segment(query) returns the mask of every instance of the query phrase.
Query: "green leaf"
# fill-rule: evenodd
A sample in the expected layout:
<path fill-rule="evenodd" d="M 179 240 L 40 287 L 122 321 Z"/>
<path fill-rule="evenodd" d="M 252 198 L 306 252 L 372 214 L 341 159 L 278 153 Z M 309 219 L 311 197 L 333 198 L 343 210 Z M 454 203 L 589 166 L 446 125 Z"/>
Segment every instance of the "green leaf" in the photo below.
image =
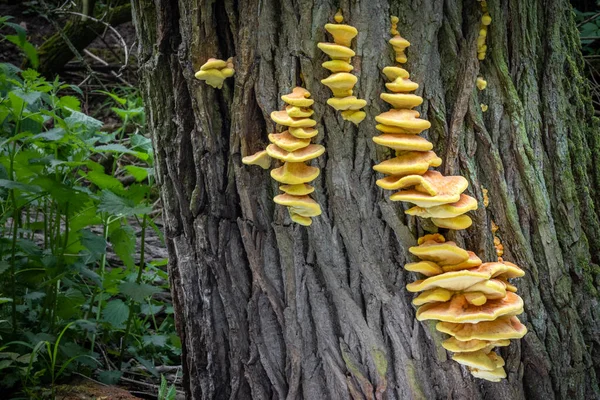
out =
<path fill-rule="evenodd" d="M 0 361 L 0 370 L 5 369 L 9 367 L 13 364 L 13 361 L 11 360 L 4 360 Z"/>
<path fill-rule="evenodd" d="M 127 225 L 118 228 L 110 232 L 110 240 L 114 252 L 123 262 L 126 267 L 131 268 L 135 267 L 134 257 L 136 241 L 135 233 L 132 227 Z"/>
<path fill-rule="evenodd" d="M 102 122 L 83 113 L 73 110 L 72 109 L 71 115 L 64 120 L 67 125 L 71 128 L 75 128 L 78 126 L 83 126 L 90 131 L 95 131 L 101 128 L 103 124 Z"/>
<path fill-rule="evenodd" d="M 138 357 L 135 358 L 150 372 L 156 377 L 158 378 L 159 376 L 159 374 L 154 365 L 152 362 L 143 358 L 138 356 Z"/>
<path fill-rule="evenodd" d="M 144 283 L 128 282 L 124 282 L 119 285 L 119 289 L 121 293 L 129 297 L 136 302 L 140 303 L 144 302 L 146 298 L 152 295 L 161 291 L 160 289 L 151 285 Z"/>
<path fill-rule="evenodd" d="M 124 191 L 123 186 L 121 182 L 117 179 L 112 176 L 106 174 L 102 171 L 89 171 L 86 175 L 84 171 L 80 171 L 80 175 L 84 176 L 92 183 L 101 189 L 109 189 L 113 191 Z"/>
<path fill-rule="evenodd" d="M 127 100 L 116 95 L 112 93 L 106 91 L 100 90 L 95 91 L 109 96 L 119 104 L 124 105 L 126 104 Z"/>
<path fill-rule="evenodd" d="M 119 299 L 115 299 L 107 303 L 102 313 L 103 321 L 108 323 L 115 328 L 120 329 L 124 329 L 124 324 L 128 318 L 129 314 L 129 308 L 123 301 Z"/>
<path fill-rule="evenodd" d="M 145 315 L 154 315 L 161 311 L 164 307 L 161 305 L 156 305 L 145 303 L 141 305 L 141 313 Z"/>
<path fill-rule="evenodd" d="M 100 371 L 98 375 L 98 377 L 99 381 L 107 385 L 116 385 L 120 379 L 122 375 L 122 371 L 114 370 L 108 371 L 104 370 L 106 371 Z"/>
<path fill-rule="evenodd" d="M 49 141 L 55 141 L 59 140 L 63 138 L 65 134 L 65 130 L 61 128 L 56 128 L 56 127 L 44 132 L 33 136 L 30 138 L 34 140 L 39 139 L 41 139 Z"/>
<path fill-rule="evenodd" d="M 162 347 L 166 346 L 168 336 L 163 335 L 159 335 L 153 334 L 155 335 L 143 335 L 141 339 L 142 339 L 142 343 L 145 345 L 152 345 L 158 347 Z"/>
<path fill-rule="evenodd" d="M 9 262 L 5 260 L 1 260 L 0 263 L 0 275 L 4 273 L 6 271 L 10 269 L 10 264 Z"/>
<path fill-rule="evenodd" d="M 100 235 L 94 233 L 88 229 L 84 229 L 80 231 L 81 235 L 81 243 L 91 254 L 96 255 L 101 255 L 106 253 L 106 248 L 107 244 L 104 238 Z"/>
<path fill-rule="evenodd" d="M 66 108 L 77 111 L 80 111 L 80 107 L 81 103 L 80 102 L 76 97 L 72 96 L 62 96 L 59 101 L 60 106 L 64 108 Z"/>
<path fill-rule="evenodd" d="M 1 297 L 0 298 L 0 305 L 2 304 L 9 303 L 13 301 L 11 298 Z"/>
<path fill-rule="evenodd" d="M 30 185 L 15 181 L 3 179 L 0 179 L 0 188 L 20 190 L 27 193 L 38 193 L 42 191 L 40 187 L 35 185 Z"/>
<path fill-rule="evenodd" d="M 132 165 L 129 165 L 124 167 L 124 168 L 130 175 L 134 177 L 137 182 L 143 181 L 148 175 L 148 169 L 146 168 L 136 166 Z"/>
<path fill-rule="evenodd" d="M 102 212 L 106 212 L 112 215 L 119 216 L 125 216 L 142 215 L 151 212 L 151 207 L 136 205 L 133 201 L 119 196 L 108 190 L 102 190 L 100 197 L 100 203 L 98 206 L 98 211 Z"/>
<path fill-rule="evenodd" d="M 103 145 L 95 147 L 94 150 L 101 153 L 108 152 L 112 153 L 125 154 L 133 155 L 142 160 L 148 160 L 148 154 L 136 151 L 131 150 L 123 145 L 117 144 L 106 144 L 108 145 Z"/>
<path fill-rule="evenodd" d="M 36 291 L 38 292 L 30 292 L 24 295 L 23 298 L 29 300 L 39 300 L 46 296 L 47 295 L 43 292 L 42 292 Z"/>

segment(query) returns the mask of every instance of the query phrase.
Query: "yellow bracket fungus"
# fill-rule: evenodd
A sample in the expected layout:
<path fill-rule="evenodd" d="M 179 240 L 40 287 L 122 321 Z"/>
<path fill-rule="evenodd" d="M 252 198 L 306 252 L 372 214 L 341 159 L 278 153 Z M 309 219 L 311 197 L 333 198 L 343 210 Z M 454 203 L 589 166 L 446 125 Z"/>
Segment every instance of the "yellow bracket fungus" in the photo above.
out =
<path fill-rule="evenodd" d="M 478 77 L 476 81 L 476 85 L 479 90 L 482 91 L 487 87 L 487 81 L 482 78 L 483 77 Z"/>
<path fill-rule="evenodd" d="M 214 88 L 221 89 L 223 85 L 224 80 L 234 75 L 233 62 L 231 58 L 226 61 L 213 58 L 209 58 L 206 63 L 202 65 L 199 71 L 195 73 L 195 77 L 200 80 L 204 80 L 206 83 Z"/>
<path fill-rule="evenodd" d="M 242 157 L 242 163 L 248 165 L 257 165 L 264 169 L 269 169 L 271 164 L 271 159 L 266 150 L 262 150 L 250 156 Z"/>

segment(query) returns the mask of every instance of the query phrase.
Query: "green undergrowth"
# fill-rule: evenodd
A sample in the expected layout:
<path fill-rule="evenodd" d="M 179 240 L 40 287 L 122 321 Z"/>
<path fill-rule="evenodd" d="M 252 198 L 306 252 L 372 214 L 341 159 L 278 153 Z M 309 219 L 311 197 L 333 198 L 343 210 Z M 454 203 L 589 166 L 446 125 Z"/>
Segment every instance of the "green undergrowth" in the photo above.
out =
<path fill-rule="evenodd" d="M 166 260 L 147 260 L 145 238 L 152 232 L 162 238 L 155 221 L 158 215 L 153 206 L 157 199 L 154 177 L 152 145 L 144 133 L 144 111 L 139 95 L 134 91 L 101 92 L 106 99 L 103 105 L 120 122 L 107 132 L 104 123 L 81 110 L 83 94 L 79 87 L 45 79 L 33 69 L 22 70 L 10 64 L 0 64 L 0 392 L 3 398 L 53 398 L 55 385 L 75 373 L 90 376 L 107 383 L 115 383 L 133 366 L 159 378 L 154 366 L 179 364 L 180 344 L 174 330 L 172 306 L 164 300 L 168 287 Z M 35 67 L 37 61 L 35 49 L 27 40 L 25 31 L 5 17 L 0 17 L 0 40 L 7 40 L 18 46 Z"/>

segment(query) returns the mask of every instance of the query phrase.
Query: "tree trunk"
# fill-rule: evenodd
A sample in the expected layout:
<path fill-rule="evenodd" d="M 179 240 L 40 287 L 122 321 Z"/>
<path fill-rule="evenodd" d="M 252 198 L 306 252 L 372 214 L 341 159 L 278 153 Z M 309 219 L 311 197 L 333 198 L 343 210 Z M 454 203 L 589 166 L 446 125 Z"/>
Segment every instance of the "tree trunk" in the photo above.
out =
<path fill-rule="evenodd" d="M 581 74 L 583 63 L 571 8 L 566 0 L 488 1 L 493 22 L 488 33 L 488 57 L 480 64 L 476 55 L 481 8 L 475 0 L 390 2 L 383 0 L 354 1 L 246 0 L 203 1 L 133 0 L 134 20 L 139 38 L 141 71 L 163 200 L 178 329 L 182 339 L 186 391 L 191 399 L 442 399 L 600 399 L 600 313 L 598 289 L 600 278 L 599 168 L 600 142 L 585 80 Z M 405 285 L 416 278 L 401 267 L 412 259 L 407 250 L 423 232 L 422 226 L 375 185 L 374 164 L 391 156 L 389 151 L 371 141 L 376 134 L 374 117 L 388 108 L 378 97 L 384 89 L 383 66 L 393 65 L 393 51 L 389 43 L 390 14 L 399 16 L 398 31 L 411 42 L 406 66 L 425 100 L 419 110 L 433 124 L 427 135 L 444 161 L 443 172 L 463 175 L 471 182 L 468 192 L 480 201 L 471 229 L 449 236 L 487 261 L 496 260 L 490 226 L 493 219 L 506 250 L 504 258 L 521 266 L 528 274 L 516 282 L 526 310 L 521 317 L 530 333 L 499 352 L 506 360 L 507 379 L 498 384 L 475 379 L 439 345 L 443 337 L 432 324 L 418 323 Z M 268 114 L 283 107 L 280 97 L 302 82 L 312 94 L 319 133 L 316 139 L 328 149 L 314 164 L 321 168 L 314 196 L 324 211 L 308 229 L 291 223 L 286 209 L 272 202 L 278 186 L 263 169 L 241 165 L 241 158 L 265 147 L 274 128 Z M 367 99 L 367 118 L 356 128 L 325 103 L 332 93 L 318 81 L 330 74 L 320 64 L 328 59 L 315 45 L 330 40 L 323 28 L 341 5 L 346 22 L 358 28 L 353 63 L 358 80 L 354 95 Z M 225 59 L 235 55 L 235 75 L 218 91 L 194 79 L 194 73 L 210 57 Z M 478 73 L 486 78 L 489 87 L 481 93 L 474 86 Z M 490 191 L 490 207 L 482 207 L 482 186 Z M 489 104 L 489 111 L 482 113 L 480 103 Z"/>

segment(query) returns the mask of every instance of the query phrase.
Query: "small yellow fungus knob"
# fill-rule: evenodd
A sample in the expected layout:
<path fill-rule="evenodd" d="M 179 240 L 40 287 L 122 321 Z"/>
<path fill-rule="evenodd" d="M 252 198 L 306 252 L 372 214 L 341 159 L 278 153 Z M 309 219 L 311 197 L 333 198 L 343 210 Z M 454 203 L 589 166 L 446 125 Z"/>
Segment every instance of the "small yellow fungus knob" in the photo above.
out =
<path fill-rule="evenodd" d="M 341 9 L 339 9 L 335 15 L 334 18 L 335 22 L 340 23 L 342 23 L 344 19 L 343 16 Z"/>
<path fill-rule="evenodd" d="M 492 19 L 489 13 L 485 13 L 482 17 L 481 21 L 483 25 L 487 26 L 491 24 Z"/>
<path fill-rule="evenodd" d="M 484 104 L 479 105 L 481 106 L 481 108 L 482 112 L 486 112 L 488 109 L 488 105 Z"/>
<path fill-rule="evenodd" d="M 487 81 L 482 78 L 483 77 L 478 77 L 477 80 L 476 84 L 478 88 L 480 91 L 484 90 L 487 86 Z"/>

